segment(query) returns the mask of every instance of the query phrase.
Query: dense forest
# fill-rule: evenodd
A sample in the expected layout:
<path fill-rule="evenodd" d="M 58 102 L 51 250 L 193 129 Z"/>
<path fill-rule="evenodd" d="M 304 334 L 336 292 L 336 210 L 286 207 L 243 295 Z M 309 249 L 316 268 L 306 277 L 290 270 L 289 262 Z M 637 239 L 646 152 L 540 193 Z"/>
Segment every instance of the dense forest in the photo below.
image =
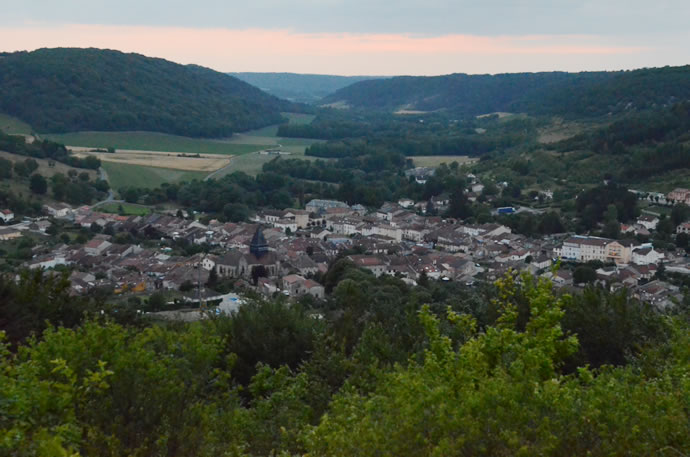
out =
<path fill-rule="evenodd" d="M 495 112 L 525 112 L 531 114 L 578 116 L 597 116 L 634 110 L 640 110 L 690 99 L 690 66 L 614 72 L 552 73 L 524 73 L 489 75 L 475 75 L 457 74 L 429 77 L 398 77 L 389 79 L 363 81 L 337 91 L 322 100 L 324 104 L 342 102 L 352 107 L 392 111 L 400 109 L 426 111 L 444 110 L 457 115 L 478 115 Z"/>
<path fill-rule="evenodd" d="M 234 132 L 247 130 L 281 122 L 281 111 L 301 111 L 303 107 L 271 96 L 252 86 L 228 75 L 194 65 L 184 66 L 161 59 L 150 58 L 136 54 L 125 54 L 117 51 L 94 49 L 56 48 L 28 52 L 4 53 L 0 59 L 0 111 L 16 117 L 28 123 L 40 133 L 50 133 L 87 130 L 117 131 L 146 130 L 190 136 L 218 137 L 229 136 Z"/>
<path fill-rule="evenodd" d="M 662 315 L 621 291 L 614 293 L 591 286 L 578 295 L 554 294 L 549 281 L 507 276 L 495 284 L 472 289 L 422 278 L 415 288 L 394 277 L 378 278 L 341 258 L 321 279 L 329 292 L 326 301 L 289 304 L 282 298 L 252 301 L 230 316 L 212 317 L 199 322 L 160 325 L 128 306 L 109 305 L 96 291 L 87 298 L 70 297 L 67 279 L 38 271 L 22 273 L 18 281 L 0 276 L 0 399 L 0 453 L 16 456 L 131 455 L 219 456 L 224 455 L 399 455 L 678 455 L 690 448 L 688 429 L 690 346 L 686 308 L 680 305 L 674 315 Z"/>

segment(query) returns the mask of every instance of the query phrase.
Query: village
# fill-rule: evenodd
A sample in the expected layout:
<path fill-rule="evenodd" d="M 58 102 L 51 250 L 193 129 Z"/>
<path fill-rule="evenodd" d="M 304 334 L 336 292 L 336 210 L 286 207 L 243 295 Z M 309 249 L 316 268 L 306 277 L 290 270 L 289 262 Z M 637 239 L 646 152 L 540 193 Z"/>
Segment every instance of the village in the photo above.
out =
<path fill-rule="evenodd" d="M 637 298 L 662 308 L 671 306 L 683 298 L 678 287 L 659 279 L 659 268 L 669 273 L 690 274 L 690 262 L 684 251 L 666 252 L 657 251 L 650 244 L 563 233 L 536 239 L 513 233 L 510 228 L 499 224 L 466 225 L 456 220 L 424 215 L 425 203 L 402 198 L 399 202 L 389 202 L 374 211 L 333 200 L 311 200 L 304 209 L 262 210 L 247 223 L 222 223 L 212 219 L 207 225 L 177 212 L 130 216 L 102 212 L 88 206 L 75 208 L 62 204 L 44 206 L 46 217 L 12 224 L 15 215 L 6 210 L 0 212 L 0 219 L 9 224 L 0 228 L 0 240 L 16 239 L 26 232 L 47 233 L 52 221 L 65 221 L 86 229 L 98 228 L 97 234 L 83 244 L 58 244 L 47 251 L 41 244 L 33 248 L 35 254 L 23 265 L 29 269 L 69 268 L 72 293 L 83 294 L 95 288 L 109 289 L 117 295 L 146 297 L 158 291 L 183 291 L 180 297 L 183 306 L 196 306 L 212 297 L 218 303 L 241 303 L 237 294 L 220 294 L 211 288 L 216 281 L 231 281 L 234 291 L 250 290 L 266 296 L 280 294 L 295 298 L 310 296 L 317 301 L 325 298 L 325 288 L 319 281 L 336 259 L 344 257 L 377 276 L 393 275 L 414 286 L 422 278 L 441 281 L 455 281 L 467 286 L 483 281 L 493 281 L 509 271 L 525 271 L 550 278 L 556 287 L 584 286 L 566 265 L 599 262 L 594 280 L 613 291 L 626 287 Z M 621 234 L 651 233 L 655 230 L 660 218 L 643 213 L 634 224 L 621 226 Z M 206 251 L 187 256 L 174 253 L 172 245 L 206 246 Z M 663 198 L 690 204 L 690 190 L 678 189 Z M 117 233 L 134 234 L 149 241 L 146 245 L 117 241 Z M 440 212 L 449 201 L 436 197 L 433 203 Z M 690 233 L 690 223 L 685 222 L 676 228 L 677 233 Z M 659 198 L 646 193 L 639 198 Z"/>

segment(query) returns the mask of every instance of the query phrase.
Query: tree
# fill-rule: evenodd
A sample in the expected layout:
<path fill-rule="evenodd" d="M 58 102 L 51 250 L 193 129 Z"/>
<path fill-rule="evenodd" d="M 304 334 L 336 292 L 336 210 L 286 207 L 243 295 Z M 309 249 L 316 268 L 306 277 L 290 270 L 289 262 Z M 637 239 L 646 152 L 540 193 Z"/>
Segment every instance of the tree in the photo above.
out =
<path fill-rule="evenodd" d="M 618 218 L 618 214 L 617 207 L 613 204 L 608 205 L 606 213 L 604 217 L 604 226 L 603 235 L 608 238 L 617 239 L 620 235 L 620 224 Z"/>
<path fill-rule="evenodd" d="M 124 200 L 129 203 L 137 203 L 139 199 L 139 192 L 137 189 L 133 188 L 128 188 L 124 193 Z"/>
<path fill-rule="evenodd" d="M 23 177 L 27 177 L 31 174 L 25 162 L 15 162 L 14 165 L 14 172 L 19 176 Z"/>
<path fill-rule="evenodd" d="M 538 225 L 538 231 L 543 234 L 563 233 L 565 230 L 558 213 L 553 211 L 549 211 L 542 216 Z"/>
<path fill-rule="evenodd" d="M 155 292 L 149 297 L 148 301 L 149 311 L 160 311 L 166 306 L 166 300 L 165 295 L 159 292 Z"/>
<path fill-rule="evenodd" d="M 180 285 L 179 290 L 182 292 L 188 292 L 194 290 L 196 287 L 195 283 L 188 279 L 187 279 Z"/>
<path fill-rule="evenodd" d="M 596 281 L 597 277 L 596 271 L 592 267 L 585 265 L 580 265 L 574 270 L 573 275 L 573 280 L 576 284 L 589 283 Z"/>
<path fill-rule="evenodd" d="M 210 271 L 206 286 L 210 288 L 214 288 L 218 283 L 219 279 L 216 267 L 214 266 Z"/>
<path fill-rule="evenodd" d="M 690 218 L 690 207 L 686 205 L 681 203 L 682 204 L 677 204 L 673 206 L 671 213 L 671 219 L 674 225 L 677 226 L 684 222 Z"/>
<path fill-rule="evenodd" d="M 676 245 L 680 248 L 684 248 L 682 249 L 688 248 L 689 244 L 690 236 L 687 234 L 683 232 L 676 234 Z"/>
<path fill-rule="evenodd" d="M 12 162 L 6 159 L 2 158 L 0 158 L 0 179 L 8 179 L 12 177 Z"/>
<path fill-rule="evenodd" d="M 32 192 L 38 194 L 43 195 L 47 192 L 48 186 L 47 180 L 43 176 L 39 174 L 35 174 L 31 176 L 30 183 L 30 188 Z"/>
<path fill-rule="evenodd" d="M 31 158 L 24 160 L 25 167 L 29 175 L 30 174 L 34 173 L 39 167 L 38 163 L 35 159 Z"/>
<path fill-rule="evenodd" d="M 256 372 L 258 361 L 275 368 L 286 365 L 295 370 L 313 349 L 313 345 L 317 332 L 313 320 L 299 304 L 290 305 L 280 301 L 252 301 L 242 306 L 233 315 L 231 320 L 218 321 L 219 333 L 226 341 L 228 353 L 237 354 L 237 361 L 232 369 L 233 378 L 245 386 Z"/>
<path fill-rule="evenodd" d="M 241 222 L 245 220 L 249 217 L 249 211 L 248 207 L 244 204 L 240 203 L 227 203 L 223 208 L 223 214 L 228 221 L 235 222 Z"/>
<path fill-rule="evenodd" d="M 259 284 L 258 283 L 258 279 L 262 277 L 266 277 L 268 276 L 268 272 L 264 266 L 262 265 L 258 265 L 253 267 L 252 266 L 251 275 L 252 283 L 255 285 Z"/>
<path fill-rule="evenodd" d="M 462 190 L 463 189 L 457 189 L 450 195 L 450 201 L 447 213 L 448 216 L 461 219 L 465 219 L 472 216 L 472 209 L 468 199 Z"/>

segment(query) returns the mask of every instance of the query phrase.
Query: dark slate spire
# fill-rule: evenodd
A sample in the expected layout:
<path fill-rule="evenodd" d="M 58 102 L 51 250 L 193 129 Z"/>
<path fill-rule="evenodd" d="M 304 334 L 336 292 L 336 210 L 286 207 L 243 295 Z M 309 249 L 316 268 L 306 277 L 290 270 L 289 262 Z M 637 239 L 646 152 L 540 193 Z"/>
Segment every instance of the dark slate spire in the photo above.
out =
<path fill-rule="evenodd" d="M 268 244 L 265 239 L 261 226 L 259 226 L 256 231 L 251 241 L 250 246 L 250 253 L 259 258 L 265 254 L 269 251 Z"/>

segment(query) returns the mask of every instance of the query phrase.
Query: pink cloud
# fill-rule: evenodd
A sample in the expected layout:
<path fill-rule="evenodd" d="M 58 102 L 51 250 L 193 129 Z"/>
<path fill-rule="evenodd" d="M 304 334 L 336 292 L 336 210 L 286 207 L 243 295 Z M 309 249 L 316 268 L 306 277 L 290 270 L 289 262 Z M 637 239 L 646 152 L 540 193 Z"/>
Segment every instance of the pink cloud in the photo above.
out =
<path fill-rule="evenodd" d="M 534 71 L 542 69 L 568 69 L 572 62 L 596 64 L 648 52 L 646 47 L 610 44 L 596 36 L 505 36 L 489 37 L 457 34 L 434 37 L 397 34 L 308 34 L 285 30 L 254 29 L 238 30 L 210 28 L 206 29 L 163 27 L 84 25 L 43 26 L 36 24 L 0 29 L 0 41 L 5 51 L 31 50 L 43 47 L 93 47 L 114 49 L 165 58 L 182 63 L 196 63 L 224 71 L 285 71 L 351 74 L 437 74 L 458 71 L 467 72 Z"/>

